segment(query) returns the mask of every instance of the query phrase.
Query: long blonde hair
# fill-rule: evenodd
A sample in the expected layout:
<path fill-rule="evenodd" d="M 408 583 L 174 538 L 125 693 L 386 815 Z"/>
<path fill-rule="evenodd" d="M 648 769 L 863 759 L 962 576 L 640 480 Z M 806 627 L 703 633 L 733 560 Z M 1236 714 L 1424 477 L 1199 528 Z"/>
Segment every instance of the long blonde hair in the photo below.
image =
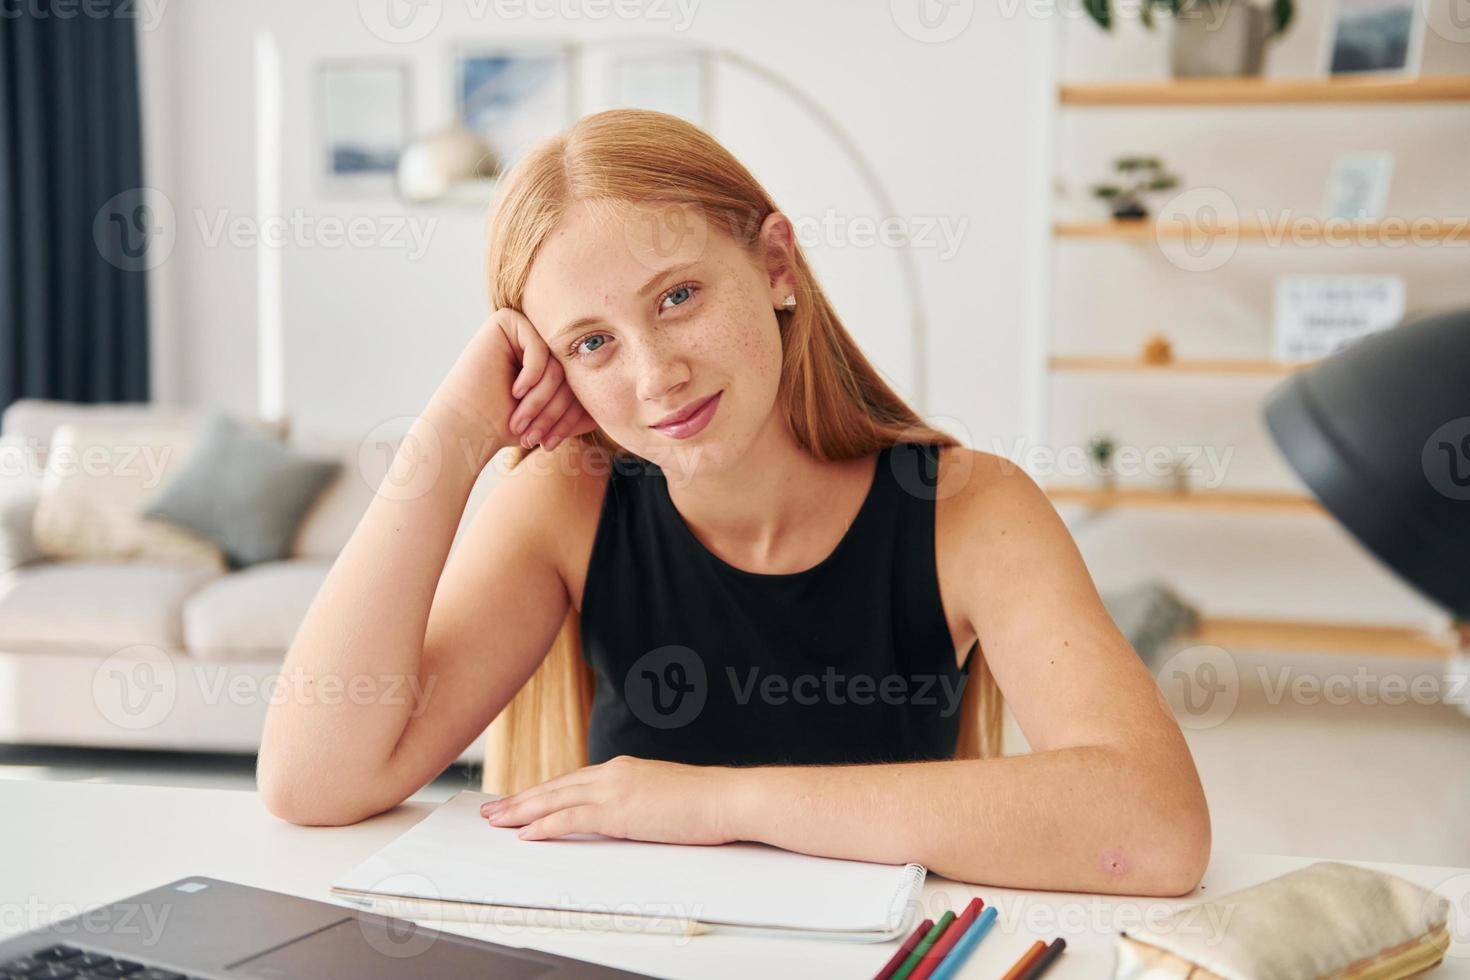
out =
<path fill-rule="evenodd" d="M 648 110 L 616 109 L 587 116 L 529 152 L 506 176 L 489 230 L 488 275 L 491 309 L 520 306 L 531 266 L 541 245 L 574 203 L 694 209 L 708 220 L 711 233 L 726 233 L 754 255 L 760 250 L 756 231 L 777 206 L 752 175 L 715 138 L 678 117 Z M 860 458 L 903 440 L 957 446 L 955 438 L 927 425 L 886 383 L 861 352 L 819 286 L 798 243 L 793 243 L 796 307 L 776 312 L 784 351 L 778 399 L 798 443 L 820 461 Z M 587 764 L 586 742 L 594 679 L 582 655 L 578 612 L 573 606 L 543 663 L 488 730 L 483 785 L 486 792 L 511 793 Z M 963 696 L 956 758 L 995 757 L 1002 752 L 1001 695 L 979 648 Z M 615 455 L 632 456 L 599 429 L 580 438 Z M 517 465 L 526 455 L 517 447 L 511 465 Z"/>

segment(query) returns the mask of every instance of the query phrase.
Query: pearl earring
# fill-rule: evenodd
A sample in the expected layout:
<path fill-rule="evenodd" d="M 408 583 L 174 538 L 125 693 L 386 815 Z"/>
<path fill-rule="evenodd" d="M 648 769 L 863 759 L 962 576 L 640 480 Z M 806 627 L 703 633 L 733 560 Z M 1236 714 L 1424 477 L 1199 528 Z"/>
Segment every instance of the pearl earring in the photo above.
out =
<path fill-rule="evenodd" d="M 783 301 L 781 308 L 788 310 L 794 309 L 796 305 L 796 298 L 794 294 L 788 294 Z"/>

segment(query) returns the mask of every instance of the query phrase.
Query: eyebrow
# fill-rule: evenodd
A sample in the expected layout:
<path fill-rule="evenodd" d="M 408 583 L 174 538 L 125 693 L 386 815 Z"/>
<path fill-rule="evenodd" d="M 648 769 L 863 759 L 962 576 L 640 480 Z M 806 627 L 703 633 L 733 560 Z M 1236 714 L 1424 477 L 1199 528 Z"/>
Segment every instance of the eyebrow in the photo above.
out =
<path fill-rule="evenodd" d="M 638 297 L 646 296 L 660 282 L 673 273 L 680 272 L 697 264 L 697 260 L 668 267 L 655 273 L 637 291 Z M 603 322 L 602 316 L 584 316 L 569 323 L 554 334 L 550 340 L 558 340 L 565 335 L 588 326 Z"/>

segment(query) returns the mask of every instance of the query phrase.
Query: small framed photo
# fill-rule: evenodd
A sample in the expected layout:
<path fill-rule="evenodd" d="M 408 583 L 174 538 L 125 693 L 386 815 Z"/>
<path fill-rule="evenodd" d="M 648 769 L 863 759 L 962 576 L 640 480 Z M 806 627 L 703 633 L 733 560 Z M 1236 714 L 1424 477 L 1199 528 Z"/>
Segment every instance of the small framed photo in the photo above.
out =
<path fill-rule="evenodd" d="M 1389 74 L 1416 75 L 1420 68 L 1425 22 L 1418 9 L 1417 0 L 1335 0 L 1324 45 L 1324 61 L 1327 75 Z"/>
<path fill-rule="evenodd" d="M 571 46 L 542 44 L 461 48 L 455 52 L 456 108 L 463 127 L 485 140 L 492 149 L 502 170 L 509 170 L 532 146 L 564 129 L 574 119 L 575 91 L 573 76 Z"/>
<path fill-rule="evenodd" d="M 1394 161 L 1392 151 L 1342 153 L 1335 158 L 1329 177 L 1326 196 L 1325 217 L 1330 219 L 1373 220 L 1381 219 L 1385 211 Z"/>
<path fill-rule="evenodd" d="M 713 72 L 709 55 L 702 51 L 664 52 L 620 56 L 610 65 L 609 88 L 613 106 L 650 109 L 678 116 L 695 125 L 707 128 L 711 115 Z"/>
<path fill-rule="evenodd" d="M 327 61 L 316 65 L 317 114 L 322 180 L 326 189 L 335 192 L 393 192 L 398 157 L 411 135 L 408 69 L 399 62 L 365 61 Z"/>

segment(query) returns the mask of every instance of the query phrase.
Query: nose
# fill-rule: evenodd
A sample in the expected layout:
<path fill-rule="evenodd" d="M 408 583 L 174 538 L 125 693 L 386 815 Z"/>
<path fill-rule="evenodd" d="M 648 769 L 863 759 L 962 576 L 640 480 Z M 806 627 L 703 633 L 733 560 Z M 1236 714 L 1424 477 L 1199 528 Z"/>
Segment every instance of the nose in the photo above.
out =
<path fill-rule="evenodd" d="M 639 398 L 656 406 L 667 406 L 672 396 L 689 383 L 690 373 L 687 362 L 683 357 L 663 344 L 642 344 L 638 360 L 637 393 Z"/>

